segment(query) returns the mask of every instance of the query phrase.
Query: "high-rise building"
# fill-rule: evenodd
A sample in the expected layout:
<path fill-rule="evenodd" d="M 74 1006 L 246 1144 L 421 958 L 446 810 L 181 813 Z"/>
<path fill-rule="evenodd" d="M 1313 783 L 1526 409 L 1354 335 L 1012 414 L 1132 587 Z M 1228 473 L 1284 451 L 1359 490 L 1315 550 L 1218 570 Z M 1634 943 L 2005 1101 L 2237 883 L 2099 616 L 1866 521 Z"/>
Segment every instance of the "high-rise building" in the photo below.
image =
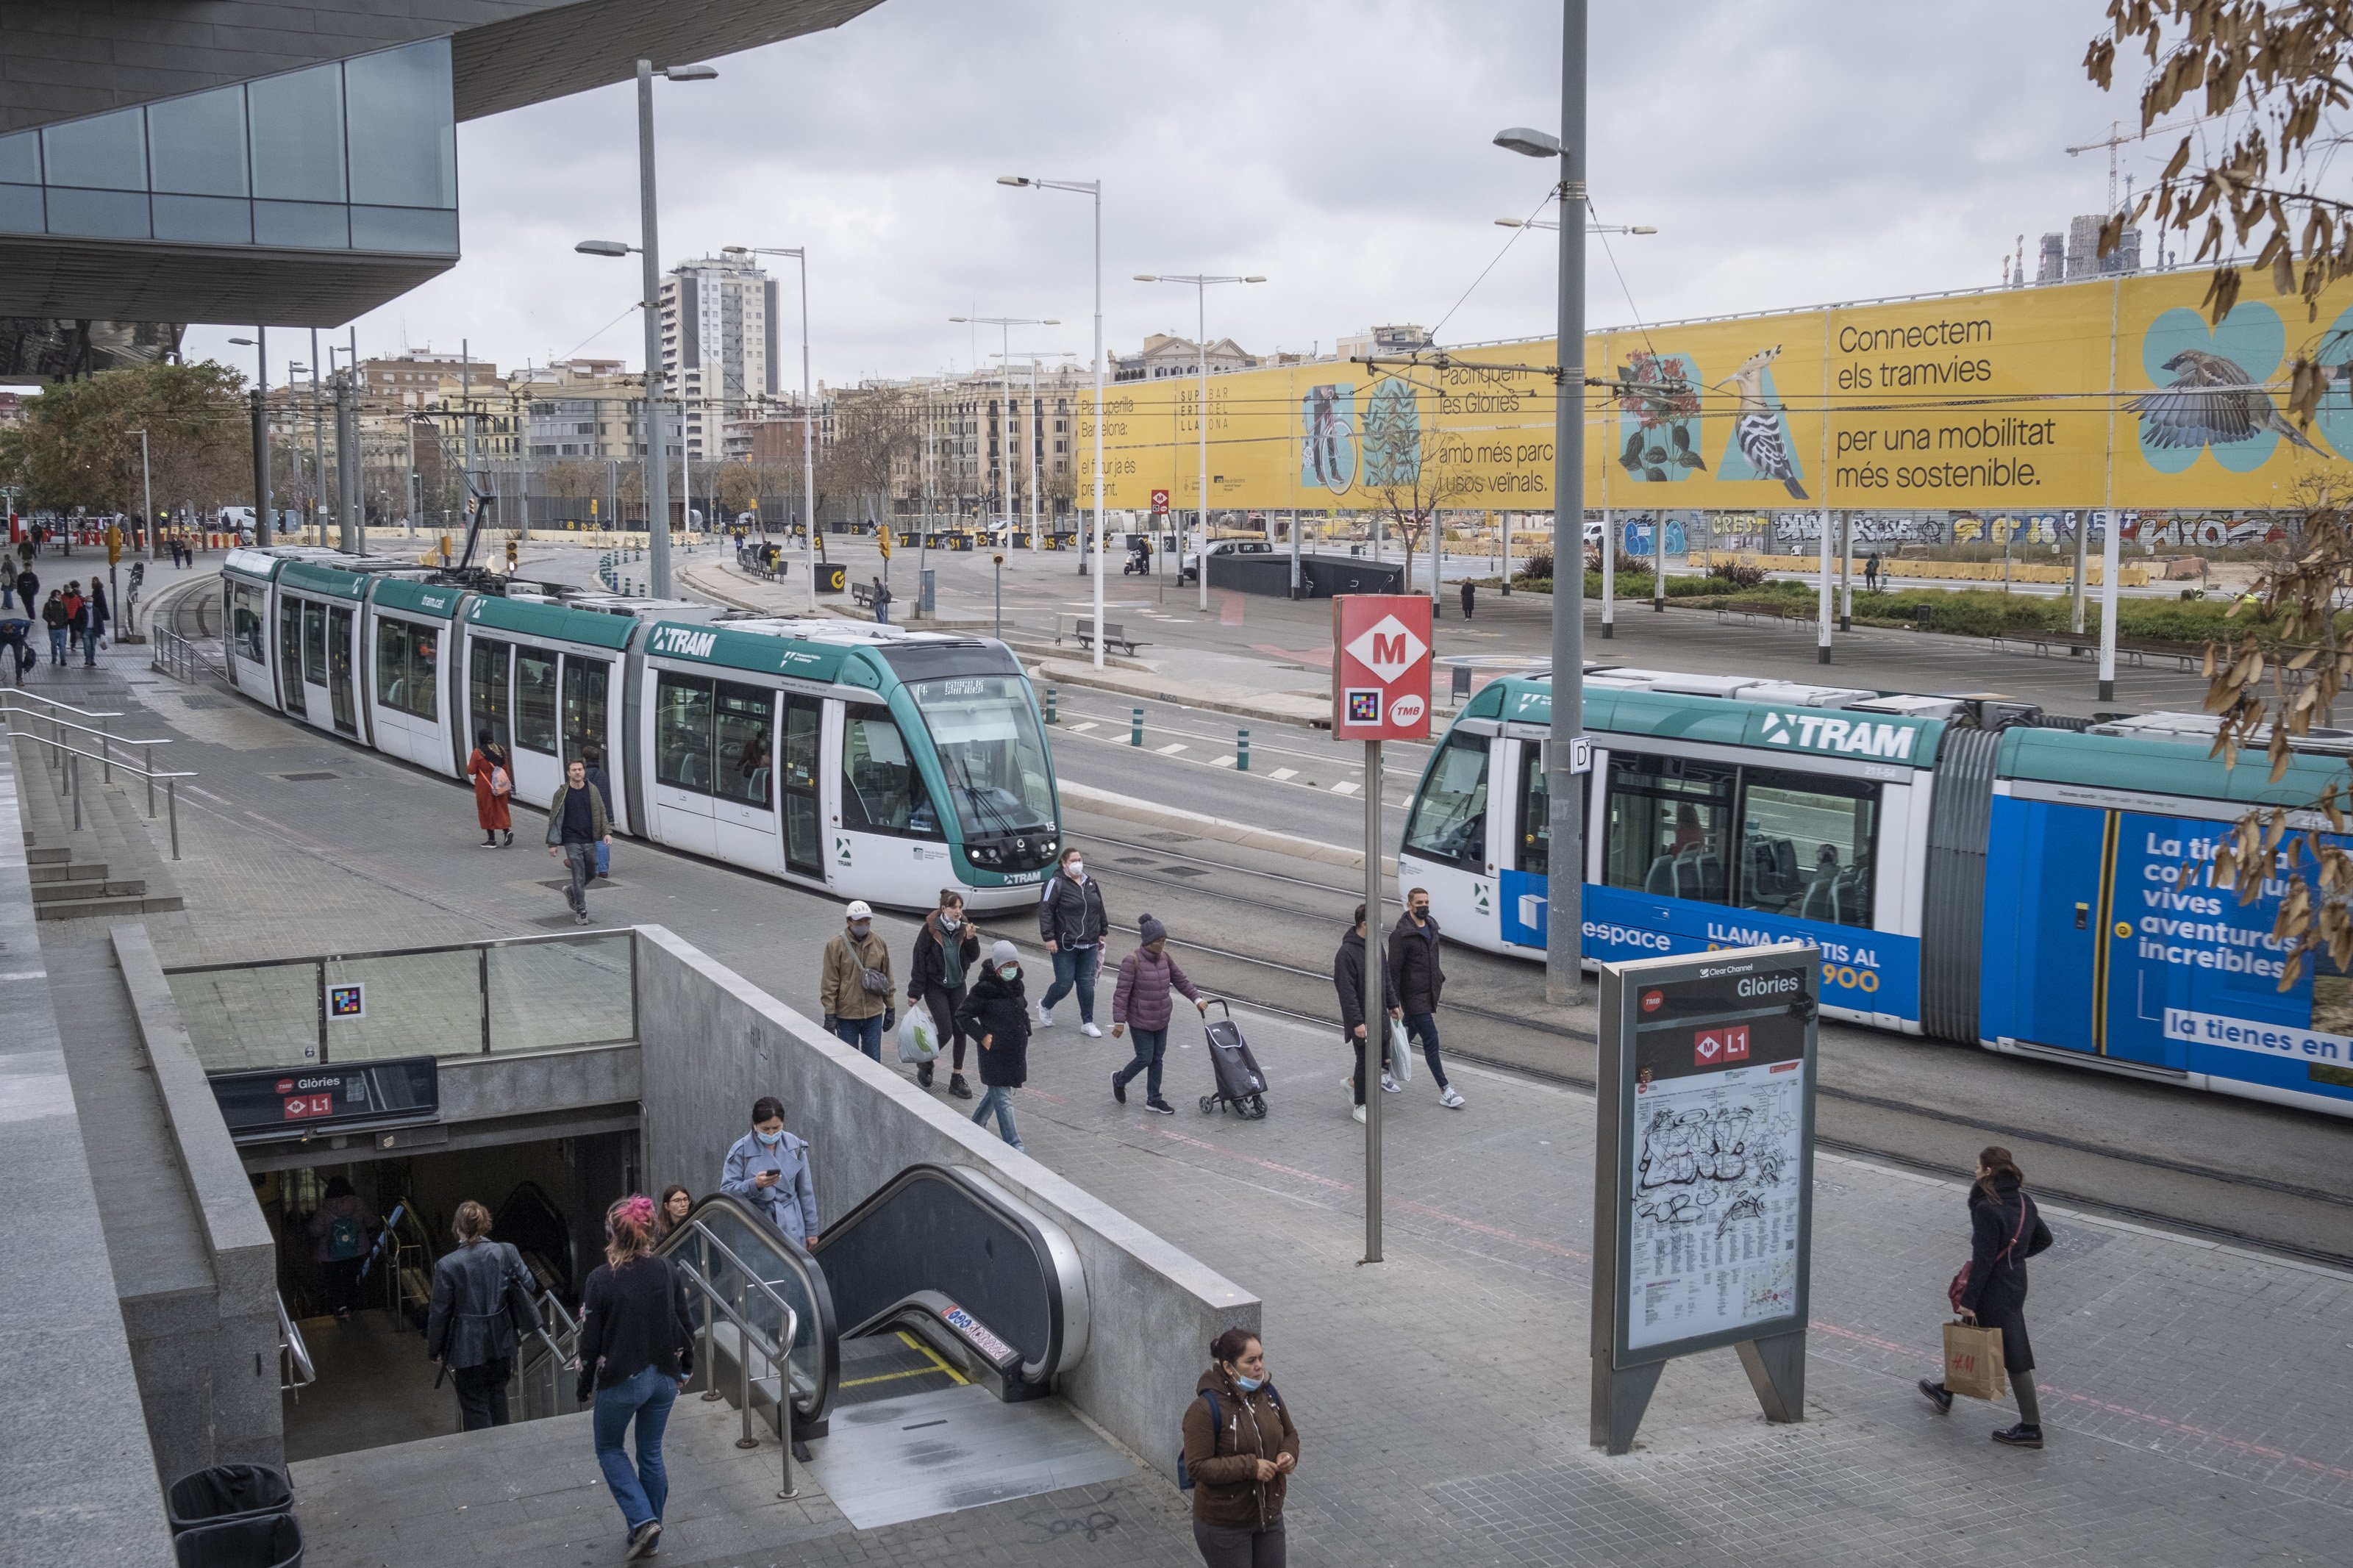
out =
<path fill-rule="evenodd" d="M 682 413 L 685 454 L 691 462 L 749 458 L 754 426 L 766 413 L 766 400 L 777 393 L 777 285 L 748 258 L 707 258 L 678 266 L 664 279 L 660 296 L 663 389 Z"/>

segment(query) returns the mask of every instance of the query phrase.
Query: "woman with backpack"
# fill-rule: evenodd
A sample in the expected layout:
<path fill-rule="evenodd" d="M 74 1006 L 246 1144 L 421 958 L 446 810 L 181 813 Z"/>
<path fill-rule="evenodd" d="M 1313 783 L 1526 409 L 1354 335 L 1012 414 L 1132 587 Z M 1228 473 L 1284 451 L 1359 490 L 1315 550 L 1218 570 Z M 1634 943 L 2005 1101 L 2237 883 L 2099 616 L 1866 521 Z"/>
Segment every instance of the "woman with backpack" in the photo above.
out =
<path fill-rule="evenodd" d="M 1992 1434 L 1992 1441 L 2010 1447 L 2039 1449 L 2044 1446 L 2034 1376 L 2035 1362 L 2021 1310 L 2029 1289 L 2025 1260 L 2051 1247 L 2052 1236 L 2024 1191 L 2022 1173 L 2007 1148 L 1990 1145 L 1980 1152 L 1967 1204 L 1972 1227 L 1971 1259 L 1948 1289 L 1956 1312 L 1962 1320 L 2001 1331 L 2003 1364 L 2019 1405 L 2020 1422 Z M 1940 1381 L 1921 1379 L 1918 1387 L 1942 1415 L 1950 1412 L 1954 1395 Z"/>
<path fill-rule="evenodd" d="M 320 1205 L 309 1222 L 314 1258 L 322 1271 L 327 1310 L 339 1319 L 348 1319 L 357 1304 L 360 1275 L 371 1248 L 375 1234 L 382 1228 L 373 1211 L 344 1175 L 330 1178 Z"/>
<path fill-rule="evenodd" d="M 1193 1494 L 1193 1534 L 1208 1568 L 1285 1568 L 1286 1550 L 1282 1511 L 1289 1477 L 1296 1471 L 1301 1440 L 1287 1408 L 1269 1380 L 1261 1339 L 1245 1329 L 1232 1328 L 1222 1332 L 1210 1347 L 1213 1364 L 1201 1376 L 1182 1420 L 1182 1468 Z"/>
<path fill-rule="evenodd" d="M 993 1111 L 1002 1138 L 1017 1151 L 1024 1151 L 1012 1113 L 1011 1090 L 1026 1083 L 1026 1056 L 1031 1025 L 1018 952 L 1009 941 L 995 942 L 987 967 L 956 1012 L 956 1025 L 976 1039 L 979 1048 L 978 1071 L 985 1089 L 971 1120 L 984 1126 Z"/>
<path fill-rule="evenodd" d="M 469 758 L 466 771 L 473 782 L 479 825 L 486 835 L 480 848 L 501 848 L 500 833 L 504 833 L 504 846 L 512 846 L 510 802 L 512 789 L 512 774 L 506 763 L 506 750 L 492 740 L 487 728 L 478 732 L 477 746 Z"/>
<path fill-rule="evenodd" d="M 599 1466 L 628 1531 L 627 1556 L 632 1561 L 656 1552 L 669 1489 L 661 1440 L 679 1390 L 693 1374 L 694 1331 L 684 1289 L 667 1258 L 653 1253 L 657 1218 L 654 1202 L 640 1194 L 615 1202 L 606 1215 L 606 1263 L 593 1270 L 583 1288 L 583 1317 L 577 1342 L 578 1400 L 593 1404 L 594 1444 Z M 623 1443 L 633 1423 L 637 1438 L 634 1465 Z"/>

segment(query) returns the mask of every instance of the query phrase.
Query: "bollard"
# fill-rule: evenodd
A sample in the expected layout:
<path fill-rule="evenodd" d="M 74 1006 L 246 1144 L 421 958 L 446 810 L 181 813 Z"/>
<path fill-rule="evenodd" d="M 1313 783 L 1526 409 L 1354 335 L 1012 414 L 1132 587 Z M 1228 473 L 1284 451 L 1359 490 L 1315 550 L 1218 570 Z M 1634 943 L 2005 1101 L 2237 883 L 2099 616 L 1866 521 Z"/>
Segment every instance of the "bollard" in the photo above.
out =
<path fill-rule="evenodd" d="M 1056 689 L 1050 686 L 1046 689 L 1045 697 L 1044 721 L 1050 726 L 1058 723 L 1056 706 Z"/>
<path fill-rule="evenodd" d="M 1142 707 L 1136 707 L 1132 710 L 1132 722 L 1131 745 L 1141 748 L 1143 742 L 1144 721 L 1145 710 Z"/>
<path fill-rule="evenodd" d="M 1240 773 L 1248 773 L 1250 769 L 1250 731 L 1245 728 L 1238 730 L 1236 770 Z"/>

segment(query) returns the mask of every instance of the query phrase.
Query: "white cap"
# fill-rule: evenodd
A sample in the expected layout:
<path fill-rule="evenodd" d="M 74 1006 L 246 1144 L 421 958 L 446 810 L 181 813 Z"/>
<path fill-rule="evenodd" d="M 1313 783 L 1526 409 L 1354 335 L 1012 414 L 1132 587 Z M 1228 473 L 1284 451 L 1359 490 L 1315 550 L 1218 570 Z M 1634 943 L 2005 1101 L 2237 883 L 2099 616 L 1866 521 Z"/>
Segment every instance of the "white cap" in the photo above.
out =
<path fill-rule="evenodd" d="M 871 918 L 872 912 L 868 903 L 863 900 L 853 900 L 847 906 L 846 918 L 851 921 L 862 920 Z"/>

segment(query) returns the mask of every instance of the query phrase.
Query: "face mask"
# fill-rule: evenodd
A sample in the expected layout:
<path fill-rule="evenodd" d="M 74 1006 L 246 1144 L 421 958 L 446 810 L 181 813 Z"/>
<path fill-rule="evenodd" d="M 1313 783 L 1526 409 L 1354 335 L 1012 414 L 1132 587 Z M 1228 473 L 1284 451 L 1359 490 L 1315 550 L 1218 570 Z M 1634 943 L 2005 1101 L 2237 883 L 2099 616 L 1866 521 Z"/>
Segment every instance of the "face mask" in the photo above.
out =
<path fill-rule="evenodd" d="M 1018 978 L 1020 971 L 1018 965 L 1007 965 L 1000 968 L 999 974 L 1004 980 L 1010 982 Z"/>
<path fill-rule="evenodd" d="M 774 1147 L 780 1142 L 783 1135 L 782 1129 L 773 1133 L 754 1129 L 755 1135 L 764 1145 Z"/>
<path fill-rule="evenodd" d="M 1075 880 L 1082 877 L 1084 868 L 1083 862 L 1079 860 L 1073 860 L 1067 863 L 1067 871 L 1071 878 Z"/>
<path fill-rule="evenodd" d="M 871 922 L 865 921 L 850 922 L 849 929 L 853 936 L 861 939 L 868 935 L 871 930 Z"/>
<path fill-rule="evenodd" d="M 1429 913 L 1428 906 L 1415 906 L 1412 910 L 1412 916 L 1419 921 L 1427 920 Z"/>
<path fill-rule="evenodd" d="M 961 922 L 959 918 L 952 915 L 943 914 L 940 918 L 939 922 L 941 929 L 953 931 L 960 927 Z"/>
<path fill-rule="evenodd" d="M 1263 1385 L 1264 1379 L 1239 1376 L 1235 1378 L 1236 1384 L 1245 1392 L 1254 1392 Z"/>

